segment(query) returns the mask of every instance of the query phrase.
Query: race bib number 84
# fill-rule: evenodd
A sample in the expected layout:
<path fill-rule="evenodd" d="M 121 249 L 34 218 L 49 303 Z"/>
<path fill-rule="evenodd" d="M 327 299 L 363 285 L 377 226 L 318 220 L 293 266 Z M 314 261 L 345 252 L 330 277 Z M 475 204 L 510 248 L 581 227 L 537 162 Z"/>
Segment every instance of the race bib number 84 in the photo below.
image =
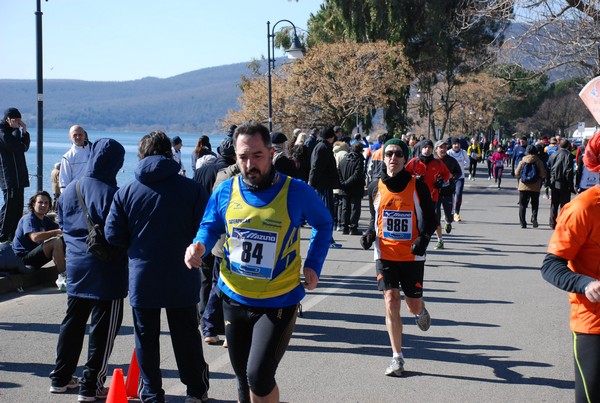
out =
<path fill-rule="evenodd" d="M 408 240 L 412 239 L 413 215 L 411 211 L 383 210 L 383 238 L 391 240 Z"/>
<path fill-rule="evenodd" d="M 240 228 L 234 227 L 229 241 L 231 269 L 234 273 L 248 277 L 272 279 L 275 263 L 277 240 L 277 232 L 264 231 L 246 228 Z"/>

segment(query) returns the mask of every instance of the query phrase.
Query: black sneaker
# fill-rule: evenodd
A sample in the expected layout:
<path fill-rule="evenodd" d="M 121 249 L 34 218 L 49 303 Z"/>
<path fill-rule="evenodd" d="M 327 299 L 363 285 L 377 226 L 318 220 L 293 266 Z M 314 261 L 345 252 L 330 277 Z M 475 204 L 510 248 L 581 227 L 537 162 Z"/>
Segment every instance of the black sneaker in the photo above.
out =
<path fill-rule="evenodd" d="M 200 398 L 193 396 L 190 395 L 186 396 L 185 403 L 196 403 L 207 402 L 209 399 L 207 391 L 201 398 Z"/>
<path fill-rule="evenodd" d="M 73 376 L 70 380 L 66 385 L 62 386 L 55 386 L 51 385 L 49 389 L 50 394 L 51 393 L 64 393 L 71 389 L 79 388 L 79 380 L 77 377 Z"/>

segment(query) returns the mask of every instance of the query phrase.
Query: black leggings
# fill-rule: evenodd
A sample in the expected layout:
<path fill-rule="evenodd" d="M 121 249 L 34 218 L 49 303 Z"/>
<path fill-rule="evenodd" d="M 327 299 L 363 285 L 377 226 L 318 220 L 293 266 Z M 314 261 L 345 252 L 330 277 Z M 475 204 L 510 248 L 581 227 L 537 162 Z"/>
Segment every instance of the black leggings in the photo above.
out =
<path fill-rule="evenodd" d="M 230 360 L 238 381 L 238 400 L 242 403 L 250 402 L 250 389 L 256 396 L 266 396 L 276 387 L 275 375 L 278 365 L 286 350 L 295 324 L 297 305 L 280 308 L 264 308 L 252 307 L 240 304 L 223 294 L 223 312 L 226 325 L 225 329 Z"/>
<path fill-rule="evenodd" d="M 498 186 L 500 186 L 504 169 L 503 165 L 497 166 L 499 165 L 497 165 L 493 167 L 493 175 L 498 184 Z"/>
<path fill-rule="evenodd" d="M 596 402 L 600 401 L 600 334 L 585 334 L 573 332 L 575 368 L 575 400 L 577 403 L 582 402 Z"/>
<path fill-rule="evenodd" d="M 476 169 L 478 161 L 478 159 L 476 159 L 470 158 L 469 174 L 474 178 L 476 174 Z"/>

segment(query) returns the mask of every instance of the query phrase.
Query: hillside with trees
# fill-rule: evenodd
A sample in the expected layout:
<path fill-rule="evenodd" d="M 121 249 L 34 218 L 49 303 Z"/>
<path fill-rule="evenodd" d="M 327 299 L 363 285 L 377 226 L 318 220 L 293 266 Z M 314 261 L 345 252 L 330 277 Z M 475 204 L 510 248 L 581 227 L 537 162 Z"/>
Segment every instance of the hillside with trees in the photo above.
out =
<path fill-rule="evenodd" d="M 162 129 L 171 132 L 196 133 L 223 133 L 222 121 L 228 110 L 236 107 L 236 100 L 240 93 L 238 86 L 241 81 L 240 77 L 247 71 L 245 63 L 201 69 L 165 79 L 150 77 L 132 81 L 114 82 L 105 82 L 70 80 L 44 80 L 44 127 L 49 128 L 66 128 L 77 122 L 92 130 L 125 131 L 146 131 L 154 129 Z M 4 108 L 10 106 L 19 107 L 30 127 L 35 127 L 36 105 L 36 80 L 0 80 L 0 104 Z"/>

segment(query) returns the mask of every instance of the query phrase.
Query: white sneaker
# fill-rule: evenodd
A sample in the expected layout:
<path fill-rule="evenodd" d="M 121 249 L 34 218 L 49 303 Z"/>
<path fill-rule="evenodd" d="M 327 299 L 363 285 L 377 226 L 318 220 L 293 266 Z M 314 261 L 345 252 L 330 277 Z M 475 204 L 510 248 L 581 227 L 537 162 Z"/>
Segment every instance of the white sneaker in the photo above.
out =
<path fill-rule="evenodd" d="M 59 273 L 57 278 L 56 282 L 55 282 L 57 286 L 59 291 L 64 292 L 66 292 L 67 282 L 67 280 L 66 273 Z"/>
<path fill-rule="evenodd" d="M 94 402 L 98 400 L 96 399 L 106 399 L 108 395 L 109 389 L 110 388 L 105 387 L 101 387 L 103 388 L 97 390 L 95 396 L 88 396 L 79 394 L 78 397 L 78 402 Z"/>
<path fill-rule="evenodd" d="M 404 363 L 405 363 L 403 359 L 398 357 L 396 357 L 391 360 L 389 367 L 386 369 L 385 374 L 386 376 L 399 377 L 403 374 L 404 370 Z"/>

